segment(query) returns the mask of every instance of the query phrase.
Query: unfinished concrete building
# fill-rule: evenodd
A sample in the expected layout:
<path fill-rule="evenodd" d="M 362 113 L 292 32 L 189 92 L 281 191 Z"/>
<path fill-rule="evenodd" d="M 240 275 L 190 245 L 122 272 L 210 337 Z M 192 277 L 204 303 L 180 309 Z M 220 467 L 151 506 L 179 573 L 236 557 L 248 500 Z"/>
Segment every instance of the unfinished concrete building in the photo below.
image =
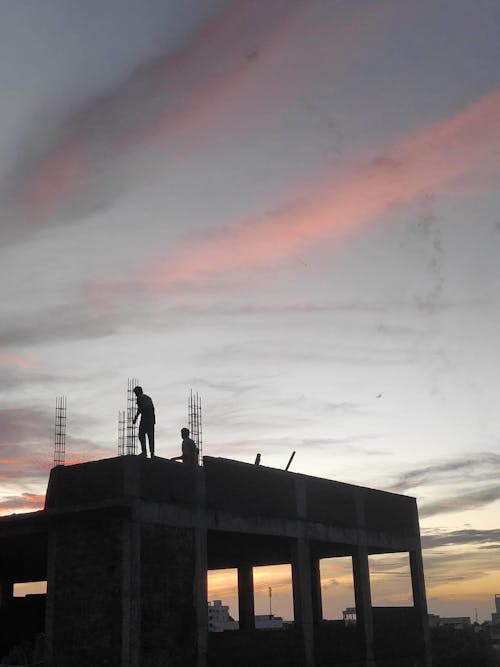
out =
<path fill-rule="evenodd" d="M 429 666 L 426 600 L 416 502 L 413 498 L 225 459 L 205 457 L 203 467 L 195 469 L 160 458 L 121 457 L 52 469 L 44 511 L 0 518 L 1 654 L 24 636 L 44 630 L 44 666 L 49 667 L 160 667 L 249 667 L 378 666 Z M 263 631 L 255 630 L 253 566 L 291 563 L 293 590 L 294 623 L 284 630 Z M 402 608 L 372 607 L 368 555 L 395 552 L 409 553 L 414 606 Z M 321 558 L 352 557 L 356 614 L 356 624 L 323 620 L 319 566 Z M 207 633 L 207 571 L 220 568 L 238 568 L 239 631 Z M 21 599 L 11 597 L 13 583 L 47 580 L 47 596 Z"/>

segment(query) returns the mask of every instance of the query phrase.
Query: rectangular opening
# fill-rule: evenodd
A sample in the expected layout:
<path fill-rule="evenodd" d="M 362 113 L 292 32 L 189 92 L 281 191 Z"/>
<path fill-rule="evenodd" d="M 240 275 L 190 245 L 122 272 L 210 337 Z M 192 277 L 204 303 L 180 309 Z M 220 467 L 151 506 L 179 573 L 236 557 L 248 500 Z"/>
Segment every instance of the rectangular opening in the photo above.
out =
<path fill-rule="evenodd" d="M 207 574 L 207 592 L 208 602 L 207 606 L 208 618 L 208 626 L 209 632 L 221 632 L 238 629 L 238 588 L 237 569 L 231 568 L 232 569 L 210 570 Z"/>
<path fill-rule="evenodd" d="M 19 582 L 14 584 L 13 589 L 13 596 L 17 598 L 21 597 L 25 597 L 26 595 L 39 594 L 46 594 L 47 590 L 47 581 L 37 581 L 35 582 Z"/>
<path fill-rule="evenodd" d="M 294 618 L 293 606 L 292 575 L 290 563 L 281 565 L 253 567 L 254 589 L 255 619 L 256 629 L 281 629 Z"/>
<path fill-rule="evenodd" d="M 322 604 L 323 620 L 344 620 L 348 622 L 354 621 L 353 612 L 355 605 L 352 559 L 350 555 L 344 557 L 326 558 L 320 560 L 320 569 Z"/>
<path fill-rule="evenodd" d="M 413 601 L 409 553 L 374 554 L 369 556 L 370 586 L 371 590 L 372 606 L 377 607 L 408 607 L 413 606 Z"/>

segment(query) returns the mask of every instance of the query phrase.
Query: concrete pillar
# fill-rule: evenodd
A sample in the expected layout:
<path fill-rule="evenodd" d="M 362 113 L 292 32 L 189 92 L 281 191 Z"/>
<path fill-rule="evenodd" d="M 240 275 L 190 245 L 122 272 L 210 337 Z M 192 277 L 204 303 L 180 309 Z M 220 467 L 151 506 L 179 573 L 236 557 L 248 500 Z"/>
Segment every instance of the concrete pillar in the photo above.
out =
<path fill-rule="evenodd" d="M 8 606 L 11 601 L 13 597 L 13 588 L 14 586 L 12 581 L 3 579 L 0 582 L 0 609 L 4 609 Z"/>
<path fill-rule="evenodd" d="M 82 512 L 53 518 L 49 525 L 46 619 L 47 652 L 45 666 L 71 665 L 75 667 L 86 667 L 91 664 L 97 664 L 96 657 L 100 659 L 100 664 L 122 664 L 122 594 L 123 572 L 122 568 L 123 520 L 119 513 L 109 512 Z M 131 628 L 131 632 L 139 632 L 139 628 Z"/>
<path fill-rule="evenodd" d="M 314 663 L 314 622 L 311 565 L 310 547 L 308 541 L 304 538 L 298 538 L 295 543 L 292 549 L 292 572 L 294 615 L 296 625 L 300 630 L 302 635 L 304 658 L 304 664 L 308 667 L 313 667 Z"/>
<path fill-rule="evenodd" d="M 356 613 L 357 625 L 360 629 L 365 646 L 365 661 L 366 667 L 371 667 L 375 665 L 373 649 L 373 616 L 372 611 L 368 556 L 366 548 L 362 547 L 357 547 L 352 555 L 353 565 L 353 573 Z"/>
<path fill-rule="evenodd" d="M 238 594 L 239 616 L 239 626 L 240 630 L 255 630 L 254 600 L 253 569 L 251 565 L 240 565 L 238 568 Z"/>
<path fill-rule="evenodd" d="M 420 664 L 422 667 L 426 667 L 431 664 L 430 645 L 428 623 L 428 617 L 423 564 L 421 549 L 417 548 L 409 552 L 409 556 L 413 597 L 413 602 L 417 617 L 417 621 L 424 643 L 421 653 Z"/>
<path fill-rule="evenodd" d="M 311 558 L 311 587 L 312 599 L 313 621 L 316 626 L 323 620 L 322 607 L 321 577 L 320 574 L 320 562 L 318 558 Z"/>
<path fill-rule="evenodd" d="M 140 566 L 140 524 L 137 512 L 133 510 L 130 517 L 130 521 L 123 521 L 122 586 L 122 658 L 121 667 L 130 667 L 140 664 L 141 624 L 141 615 L 140 611 L 141 601 L 140 578 L 139 574 Z"/>
<path fill-rule="evenodd" d="M 194 597 L 197 631 L 196 637 L 197 643 L 197 658 L 196 663 L 197 667 L 206 667 L 208 655 L 208 612 L 207 571 L 208 567 L 207 540 L 206 497 L 206 478 L 203 468 L 196 468 L 196 512 L 195 535 L 195 562 L 194 585 Z"/>

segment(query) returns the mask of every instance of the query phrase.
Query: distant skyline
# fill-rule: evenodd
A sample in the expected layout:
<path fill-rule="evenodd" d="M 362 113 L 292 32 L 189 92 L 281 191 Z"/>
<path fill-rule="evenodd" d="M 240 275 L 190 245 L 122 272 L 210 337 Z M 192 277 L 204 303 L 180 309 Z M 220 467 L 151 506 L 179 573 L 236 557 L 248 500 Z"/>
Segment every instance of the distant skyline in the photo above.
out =
<path fill-rule="evenodd" d="M 440 614 L 490 617 L 493 597 L 500 589 L 500 415 L 497 409 L 498 343 L 500 339 L 500 82 L 498 78 L 500 5 L 490 0 L 369 0 L 274 0 L 270 4 L 243 0 L 91 0 L 7 0 L 0 6 L 0 275 L 2 286 L 0 321 L 0 514 L 40 509 L 52 460 L 55 397 L 68 397 L 67 463 L 116 456 L 118 411 L 125 408 L 127 378 L 136 376 L 157 407 L 157 455 L 177 456 L 191 388 L 202 396 L 205 454 L 252 462 L 260 451 L 263 465 L 284 468 L 294 449 L 293 471 L 415 496 L 420 512 L 429 611 Z M 404 603 L 408 595 L 406 562 L 397 556 L 392 563 L 373 563 L 374 593 L 383 604 Z M 325 606 L 338 612 L 350 595 L 349 571 L 341 561 L 323 564 Z M 278 613 L 287 616 L 287 576 L 271 568 L 261 574 L 262 596 L 272 584 Z M 231 589 L 231 577 L 214 577 L 218 598 Z"/>

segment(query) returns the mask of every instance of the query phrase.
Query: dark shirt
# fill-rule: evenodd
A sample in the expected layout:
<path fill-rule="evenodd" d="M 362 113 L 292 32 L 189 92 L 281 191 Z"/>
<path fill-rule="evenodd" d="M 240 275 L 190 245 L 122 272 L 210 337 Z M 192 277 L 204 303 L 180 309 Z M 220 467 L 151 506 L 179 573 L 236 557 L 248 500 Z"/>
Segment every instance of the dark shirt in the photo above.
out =
<path fill-rule="evenodd" d="M 198 448 L 195 443 L 191 438 L 187 437 L 182 440 L 182 455 L 183 463 L 187 464 L 191 466 L 196 466 L 198 463 Z"/>
<path fill-rule="evenodd" d="M 148 395 L 143 394 L 138 396 L 137 397 L 137 408 L 141 416 L 141 424 L 155 425 L 155 413 L 154 406 L 152 400 Z"/>

